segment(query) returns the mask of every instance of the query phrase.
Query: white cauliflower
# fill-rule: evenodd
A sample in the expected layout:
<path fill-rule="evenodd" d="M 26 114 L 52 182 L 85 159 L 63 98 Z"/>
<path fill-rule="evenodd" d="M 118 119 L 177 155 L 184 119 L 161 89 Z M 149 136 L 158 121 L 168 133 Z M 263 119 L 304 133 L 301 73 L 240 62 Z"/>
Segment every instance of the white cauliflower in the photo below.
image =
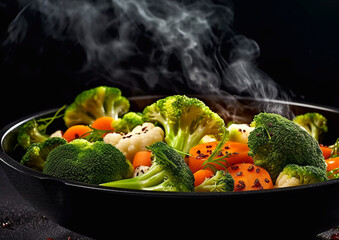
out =
<path fill-rule="evenodd" d="M 151 167 L 147 166 L 141 166 L 143 165 L 139 166 L 136 168 L 135 169 L 133 175 L 133 177 L 136 177 L 141 175 L 148 171 L 148 169 Z"/>
<path fill-rule="evenodd" d="M 245 124 L 232 124 L 228 127 L 229 135 L 229 140 L 232 141 L 243 143 L 247 144 L 248 140 L 248 135 L 249 137 L 250 132 L 254 130 L 254 127 L 250 127 L 249 125 Z"/>
<path fill-rule="evenodd" d="M 301 185 L 301 184 L 300 180 L 295 177 L 287 176 L 289 175 L 285 174 L 283 173 L 284 172 L 280 173 L 276 181 L 276 186 L 277 188 L 290 187 L 297 186 Z"/>
<path fill-rule="evenodd" d="M 154 124 L 147 122 L 134 128 L 131 132 L 126 134 L 114 133 L 110 133 L 105 136 L 103 140 L 106 144 L 107 143 L 111 144 L 119 149 L 126 157 L 128 159 L 132 162 L 134 157 L 135 153 L 139 151 L 146 150 L 145 147 L 150 145 L 156 142 L 164 140 L 164 131 L 159 127 L 154 126 Z"/>
<path fill-rule="evenodd" d="M 53 133 L 49 136 L 50 138 L 54 137 L 58 137 L 63 138 L 63 132 L 60 130 L 57 131 Z"/>

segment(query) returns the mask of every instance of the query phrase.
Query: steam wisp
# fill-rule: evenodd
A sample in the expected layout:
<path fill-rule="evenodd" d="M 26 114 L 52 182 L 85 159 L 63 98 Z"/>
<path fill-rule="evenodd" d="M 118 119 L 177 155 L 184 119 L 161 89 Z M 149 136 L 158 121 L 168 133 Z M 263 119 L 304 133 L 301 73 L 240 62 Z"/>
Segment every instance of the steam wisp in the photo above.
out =
<path fill-rule="evenodd" d="M 225 0 L 222 4 L 215 1 L 205 0 L 187 1 L 153 0 L 36 0 L 28 3 L 22 0 L 23 9 L 9 27 L 9 36 L 6 44 L 13 44 L 24 39 L 29 25 L 24 13 L 29 10 L 40 14 L 41 18 L 42 29 L 47 36 L 61 41 L 67 39 L 80 44 L 86 53 L 86 63 L 82 71 L 95 71 L 111 82 L 124 86 L 147 90 L 159 87 L 168 88 L 175 92 L 182 93 L 184 85 L 192 92 L 199 94 L 207 94 L 232 96 L 233 94 L 252 97 L 256 99 L 275 99 L 288 100 L 288 95 L 282 91 L 274 81 L 257 67 L 256 61 L 260 54 L 260 50 L 256 42 L 234 32 L 232 28 L 233 14 L 232 3 Z M 277 105 L 263 102 L 261 111 L 275 112 L 285 115 L 289 114 L 288 107 L 284 105 Z M 228 54 L 222 56 L 221 49 L 225 42 L 229 45 Z"/>

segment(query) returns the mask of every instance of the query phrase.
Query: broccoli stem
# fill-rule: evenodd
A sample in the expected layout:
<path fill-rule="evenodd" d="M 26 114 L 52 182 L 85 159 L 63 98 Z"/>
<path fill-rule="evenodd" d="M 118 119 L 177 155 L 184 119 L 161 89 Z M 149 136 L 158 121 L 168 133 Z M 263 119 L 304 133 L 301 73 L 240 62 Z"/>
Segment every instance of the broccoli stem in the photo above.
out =
<path fill-rule="evenodd" d="M 34 130 L 31 136 L 31 142 L 33 143 L 37 142 L 37 143 L 45 141 L 47 138 L 48 137 L 42 134 L 37 130 Z"/>
<path fill-rule="evenodd" d="M 150 187 L 144 188 L 141 190 L 154 191 L 164 191 L 164 187 L 163 184 L 165 183 L 163 183 Z"/>
<path fill-rule="evenodd" d="M 164 175 L 164 171 L 162 171 L 156 174 L 151 176 L 151 177 L 139 182 L 142 189 L 155 186 L 161 184 L 163 182 L 165 174 Z M 145 175 L 147 173 L 146 171 Z"/>
<path fill-rule="evenodd" d="M 176 136 L 174 136 L 170 139 L 171 143 L 170 145 L 175 149 L 182 149 L 185 153 L 187 147 L 189 134 L 186 134 L 189 132 L 185 129 L 179 128 Z"/>
<path fill-rule="evenodd" d="M 318 142 L 319 138 L 319 130 L 316 126 L 312 125 L 311 126 L 311 131 L 310 131 L 313 138 L 315 138 Z"/>
<path fill-rule="evenodd" d="M 142 190 L 146 190 L 150 189 L 151 190 L 164 181 L 164 176 L 165 174 L 162 167 L 155 163 L 154 162 L 147 172 L 137 177 L 110 182 L 102 184 L 100 185 L 103 186 L 121 188 L 131 189 Z"/>
<path fill-rule="evenodd" d="M 198 144 L 202 137 L 206 136 L 205 131 L 206 129 L 199 127 L 192 133 L 188 134 L 190 132 L 188 128 L 189 127 L 180 127 L 176 136 L 170 137 L 169 136 L 170 145 L 175 149 L 180 149 L 184 152 L 189 152 L 190 148 Z M 166 138 L 166 141 L 168 144 L 167 140 Z"/>

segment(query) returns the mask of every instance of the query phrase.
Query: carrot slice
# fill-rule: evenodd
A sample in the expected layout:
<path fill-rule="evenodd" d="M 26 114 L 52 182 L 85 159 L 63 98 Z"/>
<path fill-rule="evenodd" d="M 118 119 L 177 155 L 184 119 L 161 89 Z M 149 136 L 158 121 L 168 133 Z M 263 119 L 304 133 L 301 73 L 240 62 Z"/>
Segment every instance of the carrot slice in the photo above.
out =
<path fill-rule="evenodd" d="M 322 151 L 324 158 L 327 159 L 331 157 L 332 149 L 326 146 L 320 145 L 320 148 Z"/>
<path fill-rule="evenodd" d="M 271 178 L 268 172 L 263 168 L 253 165 L 255 164 L 245 163 L 239 163 L 241 164 L 237 164 L 230 166 L 232 167 L 227 168 L 228 171 L 234 179 L 234 191 L 247 191 L 254 190 L 269 189 L 273 188 L 273 183 Z"/>
<path fill-rule="evenodd" d="M 337 170 L 335 169 L 338 169 L 339 167 L 339 157 L 334 157 L 336 158 L 330 158 L 325 160 L 325 161 L 327 165 L 327 172 L 328 172 L 333 171 L 333 173 L 336 174 L 338 174 L 339 172 L 339 170 Z M 328 177 L 331 178 L 331 176 Z M 334 170 L 336 171 L 334 171 L 333 170 Z"/>
<path fill-rule="evenodd" d="M 149 151 L 139 151 L 134 155 L 133 162 L 132 164 L 134 168 L 136 168 L 140 166 L 151 166 L 151 152 Z"/>
<path fill-rule="evenodd" d="M 201 169 L 197 171 L 194 174 L 195 181 L 194 183 L 195 187 L 199 186 L 201 184 L 205 181 L 205 179 L 212 177 L 214 175 L 213 172 L 207 169 Z"/>
<path fill-rule="evenodd" d="M 219 158 L 228 155 L 224 159 L 228 162 L 220 161 L 223 166 L 215 163 L 210 163 L 220 170 L 224 170 L 225 168 L 234 164 L 245 162 L 249 163 L 253 163 L 252 157 L 248 156 L 249 146 L 248 148 L 247 144 L 236 142 L 231 141 L 227 141 L 224 145 L 221 151 L 215 158 Z M 203 164 L 205 160 L 209 157 L 216 147 L 219 142 L 215 141 L 213 142 L 203 143 L 195 146 L 190 149 L 189 153 L 190 155 L 188 159 L 188 164 L 193 173 L 203 168 L 202 164 Z"/>
<path fill-rule="evenodd" d="M 92 130 L 89 126 L 85 125 L 74 125 L 67 129 L 63 135 L 63 138 L 70 142 L 75 139 L 89 135 L 90 134 L 85 134 L 91 132 Z"/>
<path fill-rule="evenodd" d="M 103 130 L 114 130 L 114 127 L 113 129 L 112 124 L 114 120 L 112 117 L 105 116 L 97 119 L 92 123 L 91 127 L 96 129 Z"/>

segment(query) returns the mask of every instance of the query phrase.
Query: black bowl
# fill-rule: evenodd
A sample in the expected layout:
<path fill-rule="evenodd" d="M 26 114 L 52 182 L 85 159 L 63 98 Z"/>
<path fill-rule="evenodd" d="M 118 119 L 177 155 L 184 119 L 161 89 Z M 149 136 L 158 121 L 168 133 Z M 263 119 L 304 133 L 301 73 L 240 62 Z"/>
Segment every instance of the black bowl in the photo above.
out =
<path fill-rule="evenodd" d="M 79 233 L 96 238 L 105 239 L 121 236 L 130 238 L 134 237 L 151 236 L 167 237 L 176 236 L 207 236 L 211 237 L 222 236 L 237 236 L 237 239 L 247 239 L 255 237 L 273 239 L 312 239 L 319 233 L 329 229 L 339 224 L 339 179 L 327 181 L 322 183 L 288 188 L 242 192 L 214 193 L 175 193 L 142 191 L 108 188 L 55 178 L 36 171 L 24 166 L 19 163 L 23 152 L 20 148 L 15 148 L 18 129 L 22 124 L 31 119 L 53 114 L 57 109 L 52 109 L 28 117 L 10 124 L 1 131 L 1 143 L 0 162 L 8 177 L 17 190 L 32 206 L 52 220 L 64 227 Z M 226 97 L 204 97 L 203 100 L 214 110 L 224 117 L 226 121 L 231 120 L 246 122 L 250 122 L 254 114 L 258 113 L 262 107 L 269 104 L 277 109 L 285 109 L 286 114 L 299 114 L 313 111 L 322 113 L 328 118 L 329 132 L 324 137 L 324 144 L 333 143 L 339 135 L 339 111 L 335 109 L 299 103 L 264 100 L 257 100 L 242 98 L 237 99 Z M 138 97 L 130 99 L 132 111 L 140 111 L 147 105 L 155 101 L 159 97 Z M 65 128 L 62 120 L 53 124 L 53 130 Z"/>

